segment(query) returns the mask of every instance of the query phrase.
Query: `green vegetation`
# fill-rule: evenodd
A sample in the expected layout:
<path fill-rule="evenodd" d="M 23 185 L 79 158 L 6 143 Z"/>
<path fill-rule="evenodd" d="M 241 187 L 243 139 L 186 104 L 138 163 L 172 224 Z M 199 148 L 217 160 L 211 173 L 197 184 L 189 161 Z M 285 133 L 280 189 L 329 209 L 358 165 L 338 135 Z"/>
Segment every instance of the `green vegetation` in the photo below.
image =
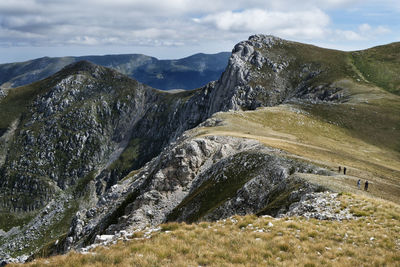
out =
<path fill-rule="evenodd" d="M 292 42 L 294 43 L 289 43 L 282 47 L 280 53 L 284 53 L 290 57 L 295 62 L 288 67 L 292 74 L 296 74 L 306 68 L 312 71 L 322 72 L 316 78 L 312 79 L 312 83 L 309 85 L 314 85 L 329 84 L 344 77 L 349 77 L 358 78 L 351 65 L 347 53 L 342 51 L 320 48 L 315 46 L 298 43 Z M 299 77 L 296 79 L 304 79 L 305 77 Z M 295 80 L 296 84 L 301 80 Z"/>
<path fill-rule="evenodd" d="M 25 112 L 26 112 L 28 107 L 31 103 L 34 98 L 40 93 L 44 93 L 43 85 L 50 80 L 43 81 L 37 82 L 27 86 L 15 88 L 9 91 L 8 95 L 4 99 L 0 100 L 0 133 L 6 131 L 13 121 L 19 118 Z"/>
<path fill-rule="evenodd" d="M 286 71 L 279 74 L 285 81 L 287 86 L 295 88 L 302 83 L 307 87 L 328 86 L 332 89 L 336 87 L 350 89 L 350 95 L 356 91 L 377 91 L 372 87 L 379 87 L 391 93 L 400 95 L 400 57 L 398 56 L 400 52 L 400 43 L 394 43 L 361 51 L 351 52 L 346 52 L 321 48 L 305 44 L 293 42 L 284 42 L 280 45 L 274 46 L 267 54 L 275 63 L 290 62 Z M 273 86 L 275 74 L 267 64 L 259 72 L 265 74 L 250 83 L 252 86 L 261 85 L 267 88 Z M 311 73 L 319 74 L 314 77 Z M 253 65 L 254 72 L 257 71 Z M 346 80 L 346 84 L 342 83 Z"/>
<path fill-rule="evenodd" d="M 229 165 L 219 172 L 211 174 L 211 177 L 206 181 L 195 191 L 182 201 L 169 215 L 167 219 L 169 222 L 178 219 L 183 208 L 192 207 L 198 207 L 195 212 L 190 215 L 184 220 L 188 222 L 195 222 L 202 218 L 205 215 L 221 205 L 249 180 L 257 175 L 257 170 L 262 168 L 264 161 L 260 154 L 254 153 L 247 153 L 243 152 L 235 155 L 234 157 L 229 159 L 230 163 Z M 252 163 L 247 167 L 242 166 L 243 159 Z"/>
<path fill-rule="evenodd" d="M 282 76 L 283 74 L 288 86 L 295 88 L 301 83 L 306 82 L 305 85 L 309 87 L 322 85 L 327 86 L 334 84 L 337 81 L 344 79 L 359 80 L 361 83 L 362 77 L 352 63 L 350 54 L 342 51 L 327 49 L 305 44 L 293 42 L 284 42 L 283 44 L 272 47 L 268 55 L 272 61 L 281 63 L 290 61 L 286 71 L 278 75 Z M 272 75 L 262 76 L 249 84 L 254 85 L 261 85 L 269 89 L 273 84 L 275 74 L 266 63 L 259 72 Z M 260 50 L 263 54 L 263 49 Z M 314 73 L 319 75 L 312 75 Z"/>
<path fill-rule="evenodd" d="M 325 86 L 344 89 L 344 103 L 332 103 L 314 104 L 299 102 L 249 111 L 219 113 L 214 116 L 223 121 L 221 126 L 200 128 L 195 130 L 199 136 L 210 135 L 223 135 L 255 139 L 268 146 L 284 150 L 288 158 L 312 163 L 332 171 L 332 176 L 296 173 L 294 168 L 289 173 L 335 191 L 356 192 L 355 196 L 346 193 L 342 194 L 343 208 L 348 208 L 360 219 L 356 221 L 334 222 L 324 222 L 294 218 L 278 220 L 253 216 L 236 217 L 237 223 L 231 222 L 204 223 L 190 225 L 174 223 L 163 225 L 161 233 L 155 235 L 151 240 L 139 239 L 126 244 L 118 244 L 110 250 L 99 248 L 91 255 L 79 255 L 73 253 L 50 260 L 52 265 L 80 266 L 117 265 L 225 265 L 329 265 L 333 266 L 374 264 L 379 265 L 398 265 L 399 224 L 400 210 L 397 204 L 370 198 L 371 196 L 400 203 L 400 99 L 399 56 L 399 43 L 352 53 L 324 49 L 297 43 L 284 43 L 273 48 L 272 60 L 279 62 L 287 60 L 291 61 L 287 72 L 282 72 L 285 88 L 296 87 L 305 80 L 304 87 Z M 231 163 L 227 168 L 215 174 L 188 197 L 169 215 L 168 220 L 177 220 L 188 207 L 192 210 L 188 222 L 198 222 L 206 214 L 216 209 L 257 173 L 261 165 L 257 154 L 247 154 L 241 153 L 230 159 Z M 11 90 L 9 95 L 0 102 L 0 135 L 17 119 L 22 118 L 20 125 L 24 125 L 24 117 L 28 106 L 37 95 L 47 90 L 52 81 L 46 86 L 41 82 Z M 42 237 L 18 254 L 46 244 L 42 256 L 50 253 L 55 239 L 65 237 L 71 219 L 85 195 L 85 190 L 96 175 L 93 171 L 80 180 L 69 192 L 78 198 L 69 205 L 59 221 L 44 233 Z M 90 108 L 101 108 L 102 103 L 94 101 L 97 96 L 110 101 L 109 95 L 116 93 L 115 99 L 129 102 L 138 85 L 123 76 L 115 86 L 115 73 L 107 73 L 100 82 L 99 92 L 84 92 L 90 94 L 84 101 L 74 103 L 75 107 L 85 105 Z M 107 168 L 119 177 L 126 175 L 153 155 L 143 153 L 149 144 L 156 147 L 164 141 L 163 137 L 153 140 L 139 137 L 131 140 L 118 159 Z M 167 109 L 162 115 L 155 112 L 147 115 L 145 123 L 159 122 L 161 127 L 169 127 L 169 113 L 196 94 L 197 90 L 189 92 L 167 93 L 159 92 L 157 98 Z M 258 214 L 274 214 L 280 207 L 289 205 L 289 192 L 302 186 L 293 179 L 285 188 L 275 187 L 269 204 Z M 125 208 L 136 199 L 140 192 L 135 190 L 105 220 L 101 227 L 116 223 L 119 217 L 125 214 Z M 113 127 L 119 110 L 114 107 L 116 103 L 106 102 L 111 109 L 111 122 L 97 114 L 96 121 L 107 131 Z M 8 230 L 12 224 L 21 225 L 29 219 L 8 214 L 0 222 Z M 64 166 L 70 156 L 64 151 L 56 151 L 56 166 Z M 370 190 L 366 192 L 356 189 L 355 184 L 358 179 L 370 181 Z M 268 75 L 250 83 L 270 88 L 272 79 Z M 98 139 L 89 143 L 83 153 L 94 151 L 103 143 Z M 247 157 L 254 164 L 248 168 L 238 167 L 242 157 Z M 335 174 L 338 166 L 347 166 L 347 175 Z M 76 134 L 63 129 L 64 136 L 60 137 L 61 142 Z M 74 170 L 84 163 L 78 158 L 69 167 Z M 34 197 L 21 194 L 21 201 L 28 203 Z M 261 71 L 265 74 L 273 74 L 266 64 Z M 50 181 L 47 177 L 35 177 L 44 184 Z M 38 133 L 41 125 L 38 123 L 31 126 Z M 70 68 L 63 74 L 74 73 L 77 69 Z M 275 225 L 272 229 L 265 229 L 270 221 Z M 255 232 L 253 227 L 264 228 L 263 232 Z M 18 173 L 9 176 L 13 179 L 19 179 Z M 92 77 L 83 68 L 80 72 Z M 373 256 L 377 253 L 383 257 L 377 259 Z M 31 264 L 40 266 L 43 260 Z M 9 155 L 22 152 L 17 149 Z"/>
<path fill-rule="evenodd" d="M 400 42 L 390 44 L 361 51 L 353 52 L 351 54 L 354 64 L 362 74 L 365 79 L 386 90 L 389 92 L 400 95 L 400 56 Z"/>
<path fill-rule="evenodd" d="M 400 152 L 400 98 L 385 99 L 373 100 L 367 103 L 328 105 L 320 104 L 310 105 L 306 105 L 302 107 L 305 111 L 309 112 L 316 118 L 326 122 L 335 124 L 346 131 L 346 133 L 354 138 L 360 139 L 369 144 L 386 149 Z"/>
<path fill-rule="evenodd" d="M 290 198 L 291 193 L 303 187 L 304 187 L 304 181 L 300 181 L 292 177 L 279 184 L 272 189 L 270 195 L 269 193 L 269 198 L 270 202 L 264 208 L 257 212 L 257 215 L 262 215 L 266 214 L 274 216 L 277 214 L 279 210 L 283 208 L 288 209 L 291 204 L 300 200 L 295 198 Z M 322 186 L 321 189 L 322 192 Z"/>
<path fill-rule="evenodd" d="M 141 139 L 135 138 L 130 140 L 128 145 L 127 146 L 118 158 L 118 159 L 113 162 L 109 167 L 108 169 L 111 170 L 118 172 L 119 176 L 119 177 L 123 177 L 128 174 L 132 170 L 132 166 L 134 166 L 139 156 L 139 150 L 141 142 Z"/>
<path fill-rule="evenodd" d="M 77 183 L 73 188 L 74 195 L 77 197 L 81 197 L 88 193 L 86 192 L 87 187 L 91 181 L 93 181 L 96 176 L 96 171 L 92 171 L 83 178 L 79 179 Z"/>
<path fill-rule="evenodd" d="M 56 240 L 61 240 L 66 237 L 67 232 L 68 233 L 72 218 L 73 218 L 79 207 L 79 199 L 75 199 L 66 204 L 65 209 L 58 220 L 48 228 L 47 228 L 41 233 L 39 238 L 28 244 L 29 246 L 25 247 L 22 251 L 15 251 L 13 256 L 21 255 L 27 253 L 35 252 L 39 255 L 43 256 L 47 256 L 51 255 L 54 251 L 52 249 Z"/>
<path fill-rule="evenodd" d="M 0 218 L 0 229 L 1 229 L 6 232 L 10 230 L 11 228 L 16 227 L 20 227 L 24 225 L 30 221 L 36 214 L 35 212 L 25 213 L 27 214 L 21 214 L 9 212 L 2 212 Z"/>

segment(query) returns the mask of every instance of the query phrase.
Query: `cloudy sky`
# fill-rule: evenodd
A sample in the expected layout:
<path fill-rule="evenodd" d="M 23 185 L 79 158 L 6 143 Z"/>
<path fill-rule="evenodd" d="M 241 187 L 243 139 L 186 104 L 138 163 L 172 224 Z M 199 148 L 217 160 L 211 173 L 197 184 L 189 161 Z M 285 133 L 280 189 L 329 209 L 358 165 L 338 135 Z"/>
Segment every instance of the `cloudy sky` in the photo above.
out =
<path fill-rule="evenodd" d="M 231 50 L 236 43 L 255 33 L 272 34 L 286 39 L 304 42 L 326 47 L 344 50 L 356 50 L 400 40 L 400 0 L 251 0 L 0 0 L 0 63 L 20 61 L 45 56 L 54 56 L 135 53 L 142 53 L 160 58 L 179 58 L 200 52 L 211 53 Z"/>

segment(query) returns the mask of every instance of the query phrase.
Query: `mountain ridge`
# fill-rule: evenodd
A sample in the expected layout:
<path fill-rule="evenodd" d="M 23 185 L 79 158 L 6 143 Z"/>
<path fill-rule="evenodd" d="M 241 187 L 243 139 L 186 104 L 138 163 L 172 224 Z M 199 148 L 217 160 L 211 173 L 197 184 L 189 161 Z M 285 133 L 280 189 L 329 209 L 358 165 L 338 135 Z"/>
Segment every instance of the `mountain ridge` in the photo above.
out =
<path fill-rule="evenodd" d="M 227 67 L 219 79 L 199 89 L 171 94 L 151 88 L 114 71 L 86 62 L 75 63 L 51 77 L 28 86 L 16 88 L 0 100 L 0 109 L 14 114 L 12 119 L 2 122 L 0 143 L 5 159 L 1 166 L 2 214 L 13 217 L 12 208 L 27 219 L 11 225 L 1 222 L 3 227 L 21 226 L 0 237 L 0 244 L 3 255 L 31 254 L 44 244 L 50 242 L 51 252 L 58 253 L 81 248 L 94 242 L 97 235 L 126 231 L 171 220 L 193 221 L 218 219 L 235 214 L 282 214 L 307 193 L 341 187 L 343 178 L 348 184 L 356 177 L 371 177 L 378 172 L 374 194 L 382 196 L 386 193 L 397 202 L 396 193 L 400 190 L 396 185 L 399 131 L 395 127 L 399 121 L 399 97 L 363 80 L 351 60 L 352 54 L 317 48 L 271 36 L 255 35 L 235 46 Z M 369 151 L 376 162 L 366 162 L 359 153 L 352 157 L 336 147 L 344 144 L 349 150 L 360 147 Z M 8 102 L 28 94 L 24 110 L 8 110 Z M 368 121 L 379 122 L 378 135 L 371 133 L 355 135 L 354 128 L 362 126 L 371 132 Z M 350 163 L 348 178 L 337 174 L 335 164 Z M 41 195 L 35 196 L 32 189 L 38 182 L 43 190 Z M 286 120 L 299 122 L 297 129 L 286 126 Z M 357 117 L 358 125 L 345 120 L 350 114 Z M 332 127 L 333 136 L 322 129 Z M 19 236 L 20 230 L 28 233 L 23 237 Z M 58 210 L 58 214 L 52 214 L 50 210 Z M 283 116 L 274 120 L 274 114 Z M 335 181 L 334 186 L 325 181 Z M 22 244 L 30 244 L 20 250 Z M 368 118 L 362 117 L 367 110 Z M 374 116 L 374 111 L 382 116 Z"/>
<path fill-rule="evenodd" d="M 96 64 L 113 68 L 124 74 L 136 79 L 153 87 L 165 90 L 172 89 L 194 89 L 203 86 L 209 81 L 216 80 L 226 66 L 230 53 L 226 52 L 221 52 L 216 54 L 209 54 L 199 53 L 181 59 L 169 60 L 160 60 L 156 58 L 140 54 L 129 54 L 113 55 L 95 56 L 63 57 L 55 58 L 45 57 L 23 62 L 0 64 L 0 88 L 7 89 L 27 84 L 47 77 L 58 71 L 63 67 L 74 62 L 84 60 L 88 60 Z"/>

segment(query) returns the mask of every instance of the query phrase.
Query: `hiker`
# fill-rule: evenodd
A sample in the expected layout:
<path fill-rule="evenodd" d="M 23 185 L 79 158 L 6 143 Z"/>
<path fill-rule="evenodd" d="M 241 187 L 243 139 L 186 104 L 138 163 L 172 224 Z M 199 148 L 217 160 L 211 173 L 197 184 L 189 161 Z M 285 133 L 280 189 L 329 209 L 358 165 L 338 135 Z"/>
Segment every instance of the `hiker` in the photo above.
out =
<path fill-rule="evenodd" d="M 346 167 L 344 167 L 343 170 L 344 171 L 344 175 L 346 175 Z"/>
<path fill-rule="evenodd" d="M 365 182 L 364 190 L 367 191 L 368 189 L 368 181 Z"/>
<path fill-rule="evenodd" d="M 341 172 L 341 167 L 340 165 L 338 169 L 339 173 Z"/>
<path fill-rule="evenodd" d="M 357 182 L 357 186 L 360 191 L 361 182 L 360 178 Z"/>

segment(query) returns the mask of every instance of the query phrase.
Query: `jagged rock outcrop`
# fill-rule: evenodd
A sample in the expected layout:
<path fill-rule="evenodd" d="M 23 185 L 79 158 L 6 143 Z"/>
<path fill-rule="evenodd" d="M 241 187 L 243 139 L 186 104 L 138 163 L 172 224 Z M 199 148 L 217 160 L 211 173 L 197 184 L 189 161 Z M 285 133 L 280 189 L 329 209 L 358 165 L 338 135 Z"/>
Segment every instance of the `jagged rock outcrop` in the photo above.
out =
<path fill-rule="evenodd" d="M 290 195 L 279 208 L 284 211 L 292 203 L 300 200 L 306 193 L 322 190 L 320 186 L 313 185 L 292 176 L 296 172 L 313 172 L 323 174 L 328 174 L 323 169 L 298 161 L 287 158 L 282 151 L 266 148 L 256 141 L 238 138 L 217 136 L 191 138 L 189 134 L 180 139 L 174 144 L 165 149 L 160 155 L 147 164 L 140 172 L 113 186 L 92 208 L 78 212 L 74 218 L 65 245 L 65 249 L 78 248 L 93 242 L 96 236 L 102 234 L 111 235 L 117 232 L 126 231 L 131 232 L 136 229 L 143 229 L 148 226 L 154 226 L 167 221 L 174 220 L 191 222 L 202 219 L 211 220 L 228 217 L 234 214 L 265 213 L 280 193 L 296 191 Z"/>
<path fill-rule="evenodd" d="M 301 197 L 300 201 L 291 204 L 288 210 L 282 212 L 277 217 L 302 216 L 306 218 L 313 218 L 323 220 L 346 220 L 355 219 L 354 215 L 350 212 L 349 208 L 342 208 L 341 202 L 337 199 L 338 197 L 338 193 L 334 193 L 328 191 L 324 192 L 313 192 L 306 194 Z"/>
<path fill-rule="evenodd" d="M 273 36 L 259 35 L 249 36 L 249 40 L 238 43 L 233 50 L 228 66 L 218 82 L 213 85 L 213 90 L 211 90 L 211 99 L 209 115 L 219 111 L 256 109 L 258 107 L 267 106 L 271 106 L 295 99 L 304 99 L 310 101 L 339 101 L 344 98 L 346 92 L 344 88 L 340 88 L 332 84 L 320 84 L 314 87 L 313 83 L 323 71 L 328 71 L 312 62 L 303 62 L 300 66 L 295 55 L 287 51 L 286 48 L 296 48 L 296 43 L 290 42 Z"/>

